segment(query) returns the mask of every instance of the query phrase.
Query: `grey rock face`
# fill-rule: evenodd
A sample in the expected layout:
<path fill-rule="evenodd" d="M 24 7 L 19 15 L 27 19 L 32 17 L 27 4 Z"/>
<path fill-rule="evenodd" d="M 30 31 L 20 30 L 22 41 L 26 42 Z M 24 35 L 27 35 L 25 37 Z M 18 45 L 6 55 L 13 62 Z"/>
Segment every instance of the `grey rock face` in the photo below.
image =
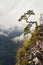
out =
<path fill-rule="evenodd" d="M 40 47 L 42 44 L 40 42 L 39 47 L 38 47 L 37 43 L 35 47 L 31 48 L 30 52 L 31 50 L 30 55 L 31 60 L 29 61 L 28 61 L 27 65 L 43 65 L 43 47 L 40 48 Z"/>

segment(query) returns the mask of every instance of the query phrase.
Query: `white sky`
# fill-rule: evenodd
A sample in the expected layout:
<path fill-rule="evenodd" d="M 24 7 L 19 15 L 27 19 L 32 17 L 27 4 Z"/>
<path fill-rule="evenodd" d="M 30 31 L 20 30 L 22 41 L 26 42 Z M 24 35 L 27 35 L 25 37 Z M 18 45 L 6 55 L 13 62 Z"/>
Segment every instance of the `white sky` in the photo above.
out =
<path fill-rule="evenodd" d="M 14 25 L 20 26 L 25 25 L 24 22 L 19 23 L 18 20 L 20 16 L 28 10 L 31 9 L 35 12 L 36 16 L 35 14 L 34 19 L 37 20 L 39 19 L 40 12 L 41 14 L 43 11 L 43 0 L 0 0 L 0 25 L 7 26 L 5 27 L 16 26 Z"/>

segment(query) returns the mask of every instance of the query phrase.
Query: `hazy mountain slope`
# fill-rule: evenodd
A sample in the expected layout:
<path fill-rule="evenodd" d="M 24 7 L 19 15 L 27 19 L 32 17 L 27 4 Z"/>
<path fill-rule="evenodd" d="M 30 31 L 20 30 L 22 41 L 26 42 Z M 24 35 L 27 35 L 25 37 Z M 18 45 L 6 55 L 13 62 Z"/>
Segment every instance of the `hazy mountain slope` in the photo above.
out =
<path fill-rule="evenodd" d="M 7 28 L 7 29 L 4 27 L 3 26 L 0 26 L 0 65 L 15 65 L 16 62 L 16 55 L 18 48 L 22 47 L 23 44 L 23 40 L 17 39 L 18 36 L 20 36 L 23 33 L 23 30 L 20 29 L 20 28 L 16 27 Z M 14 41 L 10 39 L 15 39 Z M 15 38 L 16 38 L 16 39 Z"/>
<path fill-rule="evenodd" d="M 16 60 L 15 56 L 16 58 L 16 53 L 19 47 L 21 47 L 23 42 L 19 42 L 18 40 L 18 42 L 14 41 L 15 42 L 12 41 L 7 37 L 3 35 L 0 35 L 0 65 L 15 65 Z"/>

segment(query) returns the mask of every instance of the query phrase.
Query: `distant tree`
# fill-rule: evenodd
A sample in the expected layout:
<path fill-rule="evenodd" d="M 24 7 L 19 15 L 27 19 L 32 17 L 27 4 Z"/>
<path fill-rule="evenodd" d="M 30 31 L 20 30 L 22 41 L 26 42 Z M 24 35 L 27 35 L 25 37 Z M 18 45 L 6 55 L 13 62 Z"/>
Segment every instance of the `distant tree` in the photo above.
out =
<path fill-rule="evenodd" d="M 39 17 L 40 23 L 41 24 L 43 24 L 43 14 L 40 14 L 40 19 Z"/>

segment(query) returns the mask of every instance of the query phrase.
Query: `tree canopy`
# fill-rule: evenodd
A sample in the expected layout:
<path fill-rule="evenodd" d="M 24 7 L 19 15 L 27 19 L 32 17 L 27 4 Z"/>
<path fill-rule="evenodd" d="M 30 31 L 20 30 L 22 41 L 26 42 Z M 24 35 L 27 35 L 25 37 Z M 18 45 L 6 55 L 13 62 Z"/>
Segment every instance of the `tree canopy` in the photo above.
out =
<path fill-rule="evenodd" d="M 37 22 L 36 21 L 32 22 L 34 21 L 28 21 L 28 20 L 31 15 L 35 15 L 36 14 L 32 11 L 34 10 L 29 10 L 21 16 L 18 20 L 19 21 L 25 20 L 26 22 L 27 23 L 28 23 L 26 27 L 24 29 L 24 35 L 28 34 L 26 33 L 31 33 L 31 30 L 30 29 L 33 24 L 36 23 L 37 26 Z"/>

